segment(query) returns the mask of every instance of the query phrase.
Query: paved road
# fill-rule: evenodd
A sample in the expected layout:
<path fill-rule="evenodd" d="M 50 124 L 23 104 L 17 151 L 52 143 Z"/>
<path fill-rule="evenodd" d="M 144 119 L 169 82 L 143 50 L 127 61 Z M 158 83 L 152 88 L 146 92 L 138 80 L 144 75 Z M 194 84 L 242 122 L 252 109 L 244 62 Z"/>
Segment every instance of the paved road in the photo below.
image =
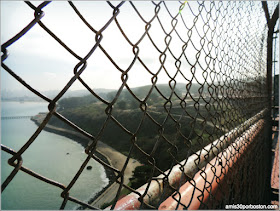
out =
<path fill-rule="evenodd" d="M 225 131 L 223 132 L 228 132 L 229 130 L 225 128 L 218 125 L 214 125 L 211 121 L 206 121 L 205 124 L 209 125 L 209 126 L 218 128 L 219 129 Z M 170 114 L 174 117 L 182 118 L 180 117 L 182 116 L 184 118 L 190 119 L 191 121 L 195 121 L 190 117 L 188 116 L 184 116 L 177 114 Z M 156 111 L 149 111 L 150 113 L 163 114 L 167 114 L 165 113 L 164 113 Z M 204 120 L 200 118 L 196 118 L 196 121 L 201 122 L 205 121 Z"/>
<path fill-rule="evenodd" d="M 112 201 L 115 197 L 117 193 L 119 186 L 119 184 L 115 182 L 105 190 L 91 205 L 95 207 L 99 208 L 104 204 Z"/>
<path fill-rule="evenodd" d="M 104 143 L 100 142 L 98 142 L 97 147 L 97 151 L 103 154 L 107 159 L 110 165 L 117 169 L 121 170 L 123 167 L 126 161 L 127 157 Z M 115 182 L 107 188 L 91 205 L 100 208 L 104 203 L 108 203 L 112 201 L 115 197 L 117 193 L 119 187 L 118 183 Z M 133 174 L 135 167 L 142 165 L 138 161 L 131 158 L 128 163 L 124 172 L 124 181 L 123 183 L 127 185 L 129 182 L 129 178 L 131 178 Z"/>

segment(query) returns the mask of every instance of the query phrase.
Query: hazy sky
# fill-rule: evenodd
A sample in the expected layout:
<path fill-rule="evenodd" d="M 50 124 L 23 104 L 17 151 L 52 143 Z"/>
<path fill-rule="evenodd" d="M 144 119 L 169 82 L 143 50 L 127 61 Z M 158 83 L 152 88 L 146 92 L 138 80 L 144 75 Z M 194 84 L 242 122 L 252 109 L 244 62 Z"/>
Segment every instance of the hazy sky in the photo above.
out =
<path fill-rule="evenodd" d="M 20 76 L 34 87 L 40 90 L 61 89 L 73 75 L 73 70 L 78 60 L 69 53 L 38 25 L 36 25 L 14 44 L 8 48 L 10 55 L 5 63 Z M 80 19 L 66 1 L 56 1 L 51 3 L 44 8 L 45 16 L 41 19 L 44 24 L 75 52 L 83 58 L 95 44 L 95 35 Z M 121 84 L 121 74 L 98 48 L 93 54 L 88 61 L 88 66 L 81 77 L 93 88 L 118 88 Z M 1 43 L 5 42 L 17 33 L 23 28 L 34 18 L 33 11 L 25 2 L 1 1 Z M 109 26 L 103 33 L 104 37 L 101 44 L 119 66 L 121 69 L 127 69 L 134 57 L 131 45 L 126 41 L 114 21 Z M 113 9 L 105 2 L 74 2 L 75 5 L 93 27 L 97 30 L 103 27 L 112 15 Z M 117 18 L 129 38 L 134 43 L 139 39 L 144 32 L 145 28 L 144 22 L 137 16 L 136 12 L 130 13 L 128 11 L 134 10 L 128 1 L 121 8 L 121 12 Z M 159 54 L 146 37 L 140 45 L 140 55 L 142 59 L 154 73 L 160 68 L 159 58 Z M 132 87 L 149 84 L 152 76 L 144 69 L 142 65 L 137 61 L 129 74 L 129 85 Z M 164 40 L 165 36 L 158 23 L 153 25 L 150 31 L 155 42 L 162 51 L 165 47 Z M 150 2 L 136 2 L 135 4 L 145 19 L 148 20 L 153 16 L 155 6 Z M 1 72 L 1 80 L 2 88 L 13 89 L 21 89 L 22 86 L 17 82 L 2 69 Z M 167 31 L 171 30 L 170 16 L 165 14 L 168 12 L 163 8 L 161 18 L 165 26 Z M 177 1 L 169 4 L 171 10 L 176 14 L 180 5 Z M 77 80 L 71 89 L 79 89 L 84 88 Z M 174 38 L 173 45 L 180 53 L 182 44 L 177 46 L 175 44 L 179 41 Z M 175 71 L 174 61 L 169 61 L 165 64 L 173 67 L 170 71 Z M 162 74 L 160 78 L 163 82 L 166 75 Z M 41 2 L 33 2 L 36 6 Z"/>
<path fill-rule="evenodd" d="M 73 75 L 73 69 L 79 61 L 66 50 L 37 24 L 21 38 L 8 48 L 10 56 L 5 60 L 5 64 L 32 86 L 41 91 L 62 89 Z M 95 44 L 95 34 L 85 25 L 66 1 L 53 1 L 43 9 L 45 16 L 40 20 L 69 47 L 81 57 L 84 57 Z M 92 88 L 101 88 L 116 89 L 121 86 L 121 74 L 98 47 L 88 61 L 88 65 L 80 77 Z M 34 12 L 26 3 L 15 1 L 1 1 L 1 45 L 16 34 L 34 19 Z M 132 46 L 127 42 L 114 21 L 113 21 L 103 33 L 101 44 L 121 69 L 126 70 L 134 58 Z M 112 16 L 113 10 L 106 2 L 90 1 L 73 1 L 75 5 L 95 30 L 100 30 Z M 121 8 L 117 19 L 130 41 L 135 44 L 145 31 L 145 25 L 128 1 Z M 153 73 L 157 72 L 160 67 L 159 58 L 160 54 L 146 36 L 139 45 L 139 56 Z M 133 87 L 150 84 L 152 75 L 137 61 L 129 73 L 128 86 Z M 165 35 L 158 21 L 154 20 L 149 32 L 154 42 L 162 52 L 165 47 Z M 133 3 L 147 22 L 153 17 L 155 6 L 149 1 L 143 2 L 137 1 Z M 23 89 L 21 85 L 1 68 L 1 88 L 12 90 Z M 197 2 L 189 2 L 182 12 L 187 26 L 192 27 L 194 16 L 191 12 L 197 15 Z M 192 30 L 191 38 L 196 48 L 201 48 L 200 38 L 203 34 L 203 19 L 198 17 L 196 30 Z M 168 33 L 172 30 L 171 17 L 162 4 L 159 16 L 164 29 Z M 182 51 L 183 43 L 173 31 L 170 47 L 177 58 Z M 172 77 L 176 71 L 175 61 L 168 51 L 165 66 Z M 195 64 L 197 51 L 189 44 L 186 50 L 187 56 L 191 64 Z M 183 58 L 181 68 L 186 78 L 191 79 L 190 63 Z M 177 15 L 181 3 L 167 1 L 166 3 L 172 15 Z M 180 20 L 176 28 L 184 40 L 188 40 L 188 32 Z M 158 76 L 158 83 L 168 83 L 169 79 L 163 69 Z M 195 74 L 198 81 L 203 81 L 201 68 L 197 65 Z M 78 80 L 71 88 L 73 90 L 84 89 Z M 187 82 L 180 74 L 175 77 L 177 82 Z M 202 51 L 199 59 L 203 67 L 205 55 Z M 42 2 L 31 2 L 37 6 Z M 120 2 L 112 2 L 116 5 Z M 211 33 L 207 33 L 208 39 Z M 192 12 L 188 6 L 192 8 Z"/>

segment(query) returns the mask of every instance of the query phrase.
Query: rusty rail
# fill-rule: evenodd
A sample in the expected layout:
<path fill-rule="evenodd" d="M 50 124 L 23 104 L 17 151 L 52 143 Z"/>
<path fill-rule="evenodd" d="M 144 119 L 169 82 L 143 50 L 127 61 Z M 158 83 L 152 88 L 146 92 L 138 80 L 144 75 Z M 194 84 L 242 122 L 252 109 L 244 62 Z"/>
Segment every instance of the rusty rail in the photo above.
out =
<path fill-rule="evenodd" d="M 173 196 L 171 196 L 167 199 L 160 205 L 159 210 L 182 210 L 186 207 L 191 210 L 195 210 L 199 209 L 202 203 L 206 204 L 209 198 L 210 188 L 212 195 L 216 193 L 220 184 L 223 183 L 224 178 L 227 174 L 229 170 L 240 158 L 253 141 L 256 136 L 261 132 L 266 122 L 262 119 L 253 125 L 232 143 L 228 148 L 221 152 L 220 152 L 218 156 L 210 161 L 203 169 L 199 171 L 191 181 L 187 182 L 180 188 L 179 193 L 177 193 Z M 207 189 L 203 188 L 207 183 L 211 184 Z M 199 200 L 199 195 L 203 195 L 203 201 Z M 202 178 L 201 174 L 206 175 Z M 200 190 L 204 190 L 201 194 Z"/>
<path fill-rule="evenodd" d="M 191 156 L 186 160 L 175 166 L 170 170 L 166 171 L 165 174 L 160 175 L 152 180 L 150 184 L 146 184 L 136 190 L 138 193 L 143 194 L 146 192 L 146 195 L 141 200 L 146 203 L 154 203 L 159 200 L 160 196 L 164 191 L 164 181 L 165 175 L 169 175 L 167 179 L 169 185 L 173 186 L 177 184 L 182 184 L 183 180 L 186 180 L 185 175 L 190 178 L 192 178 L 197 175 L 198 170 L 204 167 L 208 163 L 213 161 L 217 155 L 227 148 L 233 141 L 239 140 L 241 135 L 245 131 L 249 128 L 256 128 L 256 125 L 260 125 L 259 120 L 265 116 L 268 110 L 264 109 L 253 117 L 247 120 L 243 123 L 210 144 L 205 147 L 201 150 Z M 139 194 L 132 193 L 118 201 L 114 209 L 119 210 L 132 210 L 139 209 L 141 205 L 141 201 L 139 201 Z M 171 205 L 166 208 L 172 210 L 176 208 Z M 247 130 L 251 133 L 252 129 Z M 203 180 L 201 176 L 199 180 Z M 170 204 L 170 200 L 166 202 Z M 261 125 L 263 126 L 263 121 Z M 250 125 L 254 124 L 253 126 Z"/>

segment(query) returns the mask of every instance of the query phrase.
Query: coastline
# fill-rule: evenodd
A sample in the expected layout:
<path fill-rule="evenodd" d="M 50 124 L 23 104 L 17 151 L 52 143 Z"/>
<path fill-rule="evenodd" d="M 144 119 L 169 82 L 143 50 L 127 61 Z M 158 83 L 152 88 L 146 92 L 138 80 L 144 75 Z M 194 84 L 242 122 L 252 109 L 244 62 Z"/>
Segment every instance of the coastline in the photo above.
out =
<path fill-rule="evenodd" d="M 127 157 L 118 151 L 104 143 L 100 141 L 98 141 L 95 154 L 97 157 L 106 163 L 115 168 L 121 170 L 126 161 Z M 118 185 L 116 183 L 116 176 L 113 171 L 108 168 L 104 167 L 106 175 L 109 180 L 109 184 L 100 191 L 93 197 L 88 200 L 88 203 L 99 208 L 105 203 L 111 202 L 114 198 L 114 194 L 111 194 L 118 189 Z M 57 127 L 47 124 L 44 129 L 46 131 L 60 135 L 64 136 L 80 144 L 85 148 L 88 146 L 90 139 L 77 132 L 70 130 L 62 128 Z M 124 180 L 124 184 L 129 184 L 129 178 L 132 178 L 133 172 L 136 167 L 142 165 L 138 161 L 130 158 L 125 171 Z M 39 126 L 45 117 L 47 113 L 40 113 L 35 116 L 31 117 L 31 119 L 35 124 Z M 82 206 L 78 206 L 77 210 L 78 209 L 86 209 Z"/>

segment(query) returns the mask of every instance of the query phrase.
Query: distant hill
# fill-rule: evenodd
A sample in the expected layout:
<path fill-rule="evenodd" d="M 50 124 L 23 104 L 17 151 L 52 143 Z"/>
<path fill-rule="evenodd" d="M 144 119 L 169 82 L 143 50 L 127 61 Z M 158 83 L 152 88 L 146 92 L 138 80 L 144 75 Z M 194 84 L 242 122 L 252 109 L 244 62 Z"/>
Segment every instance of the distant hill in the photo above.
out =
<path fill-rule="evenodd" d="M 198 91 L 201 87 L 199 84 L 195 83 L 189 84 L 177 83 L 174 90 L 178 95 L 185 94 L 188 89 L 190 93 L 192 94 L 196 94 L 200 93 Z M 148 91 L 150 90 L 152 86 L 150 85 L 146 85 L 148 86 L 144 86 L 130 89 L 134 92 L 135 95 L 140 96 L 140 98 L 142 98 L 147 95 Z M 169 86 L 168 84 L 157 84 L 156 86 L 159 90 L 165 97 L 169 97 L 171 94 L 172 90 Z M 154 87 L 154 91 L 152 92 L 159 94 Z M 205 86 L 203 91 L 204 91 L 208 90 L 206 89 L 207 87 Z"/>
<path fill-rule="evenodd" d="M 26 89 L 20 90 L 14 90 L 14 91 L 3 89 L 1 92 L 1 100 L 4 101 L 41 101 L 41 99 L 30 91 Z M 193 83 L 186 88 L 186 84 L 181 83 L 177 83 L 175 89 L 176 94 L 180 96 L 186 93 L 188 88 L 190 89 L 190 93 L 196 95 L 201 85 Z M 168 84 L 157 84 L 156 86 L 160 92 L 160 93 L 154 88 L 152 92 L 151 97 L 160 96 L 161 94 L 167 98 L 171 95 L 171 89 Z M 117 90 L 101 88 L 96 88 L 98 89 L 94 89 L 95 93 L 106 100 L 112 100 L 116 94 Z M 63 99 L 65 98 L 80 97 L 91 98 L 87 95 L 91 95 L 88 90 L 70 90 L 65 93 L 62 98 Z M 145 98 L 153 85 L 140 86 L 142 87 L 131 88 L 132 92 L 141 100 Z M 120 95 L 119 99 L 125 100 L 129 99 L 132 100 L 132 96 L 126 88 L 124 88 Z M 42 91 L 41 93 L 50 98 L 54 98 L 58 94 L 60 90 L 50 90 L 48 91 Z M 204 87 L 204 92 L 208 90 Z M 85 102 L 89 102 L 86 99 Z M 78 99 L 83 101 L 81 98 Z"/>
<path fill-rule="evenodd" d="M 87 92 L 87 95 L 80 95 L 72 93 L 72 98 L 71 95 L 65 95 L 65 97 L 59 101 L 60 107 L 68 108 L 72 107 L 72 108 L 76 107 L 90 104 L 98 101 L 99 100 Z M 167 84 L 157 84 L 152 91 L 149 97 L 154 103 L 163 100 L 165 101 L 171 96 L 172 90 Z M 197 91 L 201 88 L 199 84 L 192 84 L 187 86 L 182 83 L 177 83 L 174 91 L 177 95 L 181 97 L 186 95 L 188 89 L 192 96 L 198 95 L 199 91 Z M 131 90 L 136 97 L 142 100 L 147 96 L 149 92 L 153 85 L 140 86 L 142 87 L 131 88 Z M 107 101 L 112 101 L 117 94 L 117 90 L 97 89 L 96 92 L 100 97 Z M 137 102 L 133 95 L 125 88 L 124 88 L 118 97 L 118 102 L 123 101 L 131 104 Z M 203 93 L 207 92 L 207 88 L 205 86 L 203 89 Z M 173 99 L 176 99 L 175 94 L 173 94 Z"/>
<path fill-rule="evenodd" d="M 18 90 L 12 90 L 14 91 L 4 89 L 2 90 L 1 91 L 1 100 L 4 101 L 42 101 L 42 99 L 41 99 L 30 91 L 26 89 Z M 70 90 L 65 93 L 62 98 L 80 97 L 85 96 L 90 94 L 89 91 L 84 89 L 85 90 Z M 41 93 L 50 98 L 54 98 L 60 91 L 61 90 L 50 90 L 48 91 L 42 91 Z M 99 89 L 94 89 L 94 90 L 97 94 L 101 94 L 101 95 L 105 93 L 111 92 L 114 90 L 112 89 L 105 89 L 101 88 Z"/>

